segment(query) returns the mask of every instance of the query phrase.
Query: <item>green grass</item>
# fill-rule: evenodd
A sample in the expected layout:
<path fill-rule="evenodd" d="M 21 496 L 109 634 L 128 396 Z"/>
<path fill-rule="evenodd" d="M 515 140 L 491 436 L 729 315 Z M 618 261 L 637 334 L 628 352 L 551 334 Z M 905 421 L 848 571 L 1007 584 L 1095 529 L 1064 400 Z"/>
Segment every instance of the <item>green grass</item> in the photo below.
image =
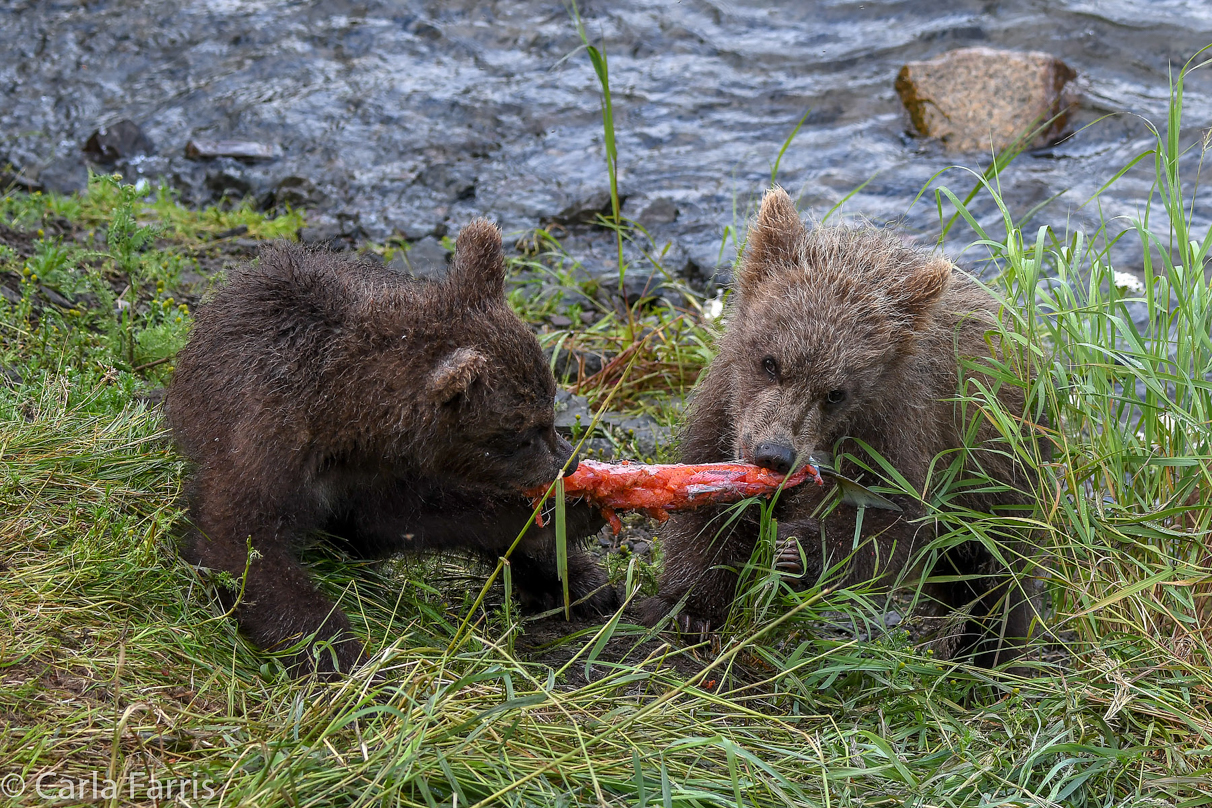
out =
<path fill-rule="evenodd" d="M 1035 676 L 1017 679 L 934 659 L 899 629 L 884 630 L 877 601 L 864 591 L 789 593 L 769 570 L 769 546 L 759 551 L 741 607 L 716 645 L 674 650 L 623 619 L 578 629 L 562 644 L 563 661 L 537 661 L 518 644 L 542 628 L 521 619 L 497 590 L 474 607 L 483 574 L 445 558 L 362 566 L 316 552 L 309 560 L 327 591 L 341 601 L 375 654 L 373 666 L 334 686 L 290 681 L 277 662 L 248 647 L 199 575 L 177 558 L 184 465 L 165 435 L 162 416 L 142 399 L 166 382 L 191 318 L 182 279 L 216 234 L 241 224 L 257 239 L 288 235 L 301 223 L 296 213 L 272 219 L 249 209 L 187 211 L 163 193 L 136 190 L 99 176 L 79 198 L 8 193 L 0 202 L 0 221 L 29 239 L 0 252 L 0 281 L 18 290 L 18 301 L 0 301 L 0 714 L 0 775 L 17 774 L 29 789 L 15 804 L 42 805 L 34 780 L 63 805 L 85 804 L 73 782 L 93 775 L 142 785 L 102 804 L 152 804 L 147 782 L 185 779 L 223 805 L 745 805 L 1100 806 L 1212 804 L 1212 575 L 1208 533 L 1212 514 L 1210 234 L 1190 232 L 1188 210 L 1207 195 L 1180 182 L 1176 161 L 1191 146 L 1180 140 L 1181 77 L 1155 148 L 1139 159 L 1157 177 L 1150 208 L 1122 235 L 1022 228 L 1008 210 L 997 233 L 980 229 L 957 194 L 938 192 L 973 234 L 970 253 L 997 268 L 995 287 L 1007 300 L 1004 361 L 971 378 L 958 397 L 971 414 L 1002 425 L 1007 448 L 1044 470 L 1037 511 L 1009 516 L 958 513 L 948 505 L 948 458 L 940 459 L 938 491 L 927 504 L 942 527 L 939 543 L 999 539 L 1025 529 L 1040 546 L 1050 619 L 1035 648 Z M 690 302 L 604 313 L 589 327 L 545 328 L 541 339 L 622 356 L 609 374 L 579 382 L 592 400 L 674 421 L 679 401 L 711 354 L 715 326 Z M 511 264 L 516 275 L 593 298 L 595 289 L 549 233 Z M 986 383 L 1023 384 L 1031 377 L 1032 406 L 1049 417 L 1055 457 L 1043 464 Z M 1106 257 L 1113 238 L 1135 244 L 1145 269 L 1143 292 L 1121 290 Z M 511 301 L 532 323 L 546 323 L 556 304 L 533 284 L 518 282 Z M 638 559 L 615 559 L 610 566 L 631 597 L 652 587 L 652 569 Z M 639 660 L 615 666 L 606 649 L 639 645 Z M 1151 321 L 1139 330 L 1127 310 L 1135 298 L 1147 303 Z M 867 640 L 821 629 L 838 621 L 867 629 Z M 698 659 L 699 673 L 678 673 L 677 654 Z M 643 232 L 616 221 L 621 237 L 644 241 Z M 49 236 L 66 219 L 82 237 Z M 71 299 L 67 307 L 48 302 L 44 287 Z M 995 173 L 978 188 L 997 201 Z"/>

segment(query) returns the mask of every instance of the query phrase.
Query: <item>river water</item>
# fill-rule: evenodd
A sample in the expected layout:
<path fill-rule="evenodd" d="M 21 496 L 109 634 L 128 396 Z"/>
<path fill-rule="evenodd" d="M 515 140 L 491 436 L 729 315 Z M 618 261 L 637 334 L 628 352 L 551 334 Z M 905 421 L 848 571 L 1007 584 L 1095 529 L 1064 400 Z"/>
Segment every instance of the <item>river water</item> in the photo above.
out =
<path fill-rule="evenodd" d="M 205 203 L 226 189 L 266 196 L 276 187 L 291 186 L 320 222 L 379 239 L 453 231 L 474 214 L 487 213 L 509 230 L 525 230 L 598 198 L 607 187 L 598 84 L 567 8 L 558 2 L 288 0 L 10 0 L 0 12 L 0 158 L 44 179 L 79 177 L 81 144 L 98 126 L 131 117 L 154 140 L 155 152 L 122 166 L 129 177 L 167 178 L 192 203 Z M 1078 71 L 1083 100 L 1076 124 L 1090 126 L 1058 146 L 1022 156 L 1000 178 L 1013 215 L 1057 196 L 1034 220 L 1059 227 L 1139 214 L 1151 182 L 1151 166 L 1142 166 L 1092 204 L 1080 206 L 1121 166 L 1153 143 L 1145 119 L 1164 125 L 1169 76 L 1212 39 L 1212 4 L 1203 0 L 881 0 L 765 3 L 712 0 L 623 0 L 581 5 L 587 33 L 608 54 L 625 211 L 645 224 L 679 271 L 706 276 L 736 253 L 725 229 L 741 221 L 770 178 L 772 162 L 797 121 L 810 109 L 806 123 L 782 159 L 778 179 L 818 214 L 871 178 L 844 210 L 880 221 L 902 219 L 908 230 L 929 239 L 939 231 L 932 200 L 909 205 L 933 174 L 951 165 L 984 166 L 987 155 L 946 155 L 936 145 L 909 137 L 892 81 L 902 63 L 973 45 L 1049 51 Z M 260 164 L 188 160 L 183 148 L 190 138 L 240 138 L 273 145 L 277 158 Z M 1193 144 L 1212 123 L 1212 82 L 1205 70 L 1187 84 L 1185 138 Z M 614 271 L 609 239 L 581 235 L 589 270 Z M 962 193 L 972 187 L 972 177 L 956 168 L 937 181 Z M 1125 249 L 1117 258 L 1132 272 L 1141 259 Z M 996 223 L 996 211 L 980 206 L 982 221 Z M 951 246 L 956 253 L 971 236 L 965 232 Z M 975 249 L 960 260 L 971 264 L 981 257 Z M 1199 149 L 1186 158 L 1193 172 Z"/>

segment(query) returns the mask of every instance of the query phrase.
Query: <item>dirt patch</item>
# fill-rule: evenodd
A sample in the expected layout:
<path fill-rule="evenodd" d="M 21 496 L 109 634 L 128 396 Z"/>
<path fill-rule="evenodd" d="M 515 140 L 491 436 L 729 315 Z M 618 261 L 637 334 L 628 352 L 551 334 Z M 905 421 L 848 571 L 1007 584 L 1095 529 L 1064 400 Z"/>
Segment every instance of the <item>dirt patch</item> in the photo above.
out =
<path fill-rule="evenodd" d="M 27 232 L 15 229 L 0 223 L 0 244 L 9 248 L 21 259 L 28 258 L 34 254 L 34 245 L 41 237 L 34 232 Z"/>
<path fill-rule="evenodd" d="M 232 242 L 221 241 L 200 246 L 184 248 L 167 242 L 160 248 L 175 251 L 193 265 L 182 270 L 178 283 L 174 289 L 177 299 L 193 308 L 202 300 L 218 278 L 229 269 L 254 260 L 259 254 L 261 246 L 271 242 L 258 242 L 243 239 Z"/>
<path fill-rule="evenodd" d="M 171 289 L 176 301 L 193 308 L 200 302 L 213 284 L 216 277 L 229 268 L 256 259 L 263 243 L 248 239 L 219 240 L 193 246 L 169 239 L 158 239 L 154 244 L 154 249 L 179 256 L 184 260 L 178 281 Z M 18 262 L 23 262 L 35 255 L 40 242 L 48 239 L 87 250 L 91 253 L 80 259 L 80 266 L 108 269 L 106 234 L 105 228 L 77 224 L 61 217 L 47 217 L 31 229 L 17 228 L 0 223 L 0 244 L 12 250 Z M 34 297 L 34 308 L 38 310 L 53 306 L 60 308 L 95 308 L 98 302 L 92 295 L 69 296 L 56 289 L 40 284 Z M 0 294 L 14 304 L 22 297 L 21 278 L 17 272 L 0 272 Z M 130 279 L 109 269 L 104 274 L 114 293 L 118 295 L 127 285 Z"/>

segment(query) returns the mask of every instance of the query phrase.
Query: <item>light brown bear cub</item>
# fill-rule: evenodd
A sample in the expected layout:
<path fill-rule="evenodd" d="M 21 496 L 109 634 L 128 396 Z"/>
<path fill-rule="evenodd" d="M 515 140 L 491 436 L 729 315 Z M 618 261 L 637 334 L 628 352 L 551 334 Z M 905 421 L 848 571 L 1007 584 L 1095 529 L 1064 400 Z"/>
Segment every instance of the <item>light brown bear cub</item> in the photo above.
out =
<path fill-rule="evenodd" d="M 958 357 L 989 356 L 985 336 L 997 319 L 998 303 L 950 262 L 905 245 L 894 232 L 867 227 L 823 226 L 806 229 L 788 195 L 778 187 L 767 193 L 749 234 L 719 352 L 698 388 L 681 441 L 681 462 L 696 463 L 737 459 L 786 473 L 820 451 L 851 452 L 861 456 L 853 439 L 864 441 L 889 461 L 918 492 L 926 489 L 929 467 L 936 456 L 961 448 L 967 423 L 954 399 L 960 382 Z M 666 562 L 657 596 L 642 603 L 643 620 L 654 625 L 685 596 L 681 625 L 696 632 L 721 625 L 735 596 L 737 573 L 753 552 L 760 528 L 754 510 L 728 528 L 718 508 L 674 516 L 663 535 Z M 979 541 L 971 541 L 949 551 L 932 573 L 964 579 L 933 585 L 929 592 L 947 610 L 971 610 L 965 626 L 952 637 L 956 651 L 974 655 L 977 664 L 992 666 L 1017 657 L 1034 615 L 1019 578 L 1026 560 L 1017 542 L 1005 549 L 1012 569 L 1002 566 Z M 804 577 L 812 581 L 851 553 L 857 509 L 843 505 L 822 521 L 814 517 L 824 490 L 805 485 L 783 492 L 776 506 L 780 547 L 803 547 L 809 563 Z M 916 499 L 900 497 L 903 513 L 866 509 L 862 529 L 865 541 L 851 560 L 841 586 L 896 577 L 934 536 Z M 982 420 L 966 465 L 1003 484 L 979 486 L 959 497 L 958 505 L 982 512 L 1028 507 L 1034 477 L 994 441 L 995 429 Z M 1023 412 L 1022 389 L 1004 385 L 998 394 L 1010 413 Z M 863 481 L 863 471 L 850 462 L 837 471 Z"/>
<path fill-rule="evenodd" d="M 240 626 L 262 649 L 282 648 L 309 636 L 332 643 L 333 652 L 316 654 L 314 642 L 289 661 L 295 671 L 349 672 L 364 657 L 346 616 L 317 590 L 296 557 L 297 545 L 316 528 L 336 535 L 351 554 L 368 559 L 407 550 L 462 548 L 493 560 L 505 553 L 528 520 L 531 508 L 519 490 L 553 480 L 571 456 L 571 447 L 553 431 L 555 382 L 534 336 L 509 308 L 504 297 L 504 260 L 499 230 L 479 219 L 460 232 L 450 273 L 442 282 L 417 282 L 383 267 L 290 245 L 267 248 L 257 264 L 238 270 L 200 311 L 188 344 L 179 356 L 168 402 L 173 434 L 196 468 L 191 494 L 191 517 L 196 528 L 183 554 L 198 565 L 247 579 L 235 613 Z M 512 578 L 526 604 L 550 608 L 562 597 L 553 530 L 532 527 L 511 556 Z M 618 599 L 601 568 L 584 551 L 569 546 L 570 594 L 591 611 L 612 610 Z M 588 506 L 568 508 L 570 535 L 586 535 L 604 523 Z M 229 608 L 239 592 L 222 590 Z"/>

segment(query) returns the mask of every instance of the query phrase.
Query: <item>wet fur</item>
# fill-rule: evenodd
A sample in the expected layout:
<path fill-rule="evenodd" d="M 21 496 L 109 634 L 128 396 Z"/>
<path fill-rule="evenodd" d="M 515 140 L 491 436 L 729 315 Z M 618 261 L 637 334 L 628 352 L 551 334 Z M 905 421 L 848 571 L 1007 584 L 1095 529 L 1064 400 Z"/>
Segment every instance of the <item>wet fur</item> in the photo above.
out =
<path fill-rule="evenodd" d="M 504 258 L 496 226 L 479 219 L 461 231 L 449 278 L 435 283 L 416 282 L 380 266 L 287 244 L 266 248 L 257 264 L 234 271 L 226 284 L 200 310 L 188 344 L 180 354 L 168 400 L 173 435 L 194 464 L 190 510 L 195 529 L 182 551 L 190 562 L 240 579 L 249 568 L 242 598 L 221 587 L 222 597 L 251 641 L 265 649 L 281 649 L 309 636 L 332 643 L 332 651 L 315 654 L 309 645 L 288 661 L 297 672 L 350 671 L 364 656 L 341 609 L 320 594 L 297 559 L 298 546 L 316 529 L 330 531 L 355 557 L 374 558 L 403 551 L 461 549 L 495 560 L 507 550 L 530 516 L 528 501 L 514 492 L 555 478 L 572 450 L 553 430 L 555 383 L 535 338 L 504 302 Z M 554 605 L 560 595 L 553 530 L 532 527 L 511 557 L 512 578 L 524 601 L 539 609 Z M 600 567 L 580 549 L 569 547 L 572 598 L 589 597 L 586 609 L 610 610 L 617 599 Z M 569 507 L 569 535 L 586 535 L 602 524 L 589 508 Z M 259 555 L 248 561 L 247 540 Z"/>
<path fill-rule="evenodd" d="M 853 439 L 861 439 L 890 461 L 917 491 L 924 491 L 929 467 L 935 456 L 961 447 L 968 420 L 953 401 L 959 385 L 957 357 L 989 356 L 985 335 L 997 318 L 998 304 L 978 285 L 944 259 L 908 246 L 893 231 L 865 226 L 804 227 L 789 196 L 778 188 L 768 193 L 750 231 L 718 353 L 695 394 L 681 442 L 681 462 L 694 463 L 736 459 L 769 466 L 769 447 L 785 447 L 801 464 L 813 450 L 836 451 L 861 455 Z M 644 622 L 654 625 L 685 596 L 682 625 L 698 631 L 721 625 L 735 596 L 737 573 L 753 552 L 759 530 L 754 509 L 728 530 L 718 509 L 676 515 L 663 535 L 666 562 L 657 596 L 641 604 Z M 973 654 L 978 664 L 990 666 L 1016 658 L 1035 613 L 1015 577 L 1026 564 L 1023 543 L 1012 540 L 1004 551 L 1015 560 L 1009 572 L 977 541 L 950 550 L 933 573 L 984 576 L 972 581 L 931 585 L 928 591 L 944 610 L 971 611 L 944 651 Z M 915 521 L 923 512 L 920 501 L 899 497 L 904 513 L 867 509 L 861 526 L 864 540 L 837 585 L 847 586 L 877 578 L 889 583 L 908 572 L 911 557 L 935 536 L 929 525 Z M 798 541 L 808 561 L 804 576 L 810 582 L 851 553 L 857 510 L 844 504 L 822 521 L 813 517 L 824 493 L 808 485 L 784 492 L 776 508 L 779 546 Z M 956 504 L 982 513 L 1029 506 L 1035 477 L 996 446 L 994 428 L 982 420 L 967 465 L 1005 483 L 1007 490 L 961 495 Z M 998 392 L 1009 412 L 1023 412 L 1022 389 L 1005 386 Z M 862 481 L 865 473 L 852 463 L 838 470 Z M 778 366 L 773 377 L 763 365 L 767 356 Z M 836 390 L 845 392 L 841 403 L 829 403 Z"/>

